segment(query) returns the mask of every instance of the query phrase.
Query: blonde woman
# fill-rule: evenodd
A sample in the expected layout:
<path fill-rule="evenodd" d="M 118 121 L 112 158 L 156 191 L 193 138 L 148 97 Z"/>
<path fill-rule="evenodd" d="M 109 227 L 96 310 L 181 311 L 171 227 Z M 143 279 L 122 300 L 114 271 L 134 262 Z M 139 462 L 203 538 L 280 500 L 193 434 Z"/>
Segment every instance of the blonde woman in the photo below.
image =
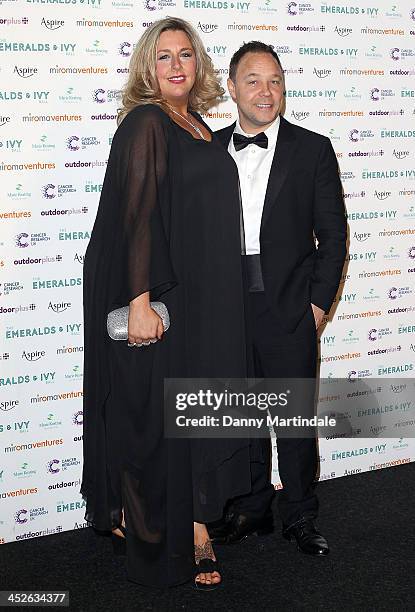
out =
<path fill-rule="evenodd" d="M 181 19 L 168 18 L 155 22 L 142 36 L 133 53 L 118 127 L 113 140 L 97 215 L 84 263 L 84 316 L 85 336 L 84 399 L 84 465 L 81 491 L 87 502 L 85 519 L 98 530 L 111 530 L 116 553 L 126 547 L 128 578 L 141 584 L 163 587 L 182 583 L 194 576 L 197 589 L 216 589 L 222 578 L 205 524 L 220 519 L 227 499 L 250 492 L 248 443 L 243 440 L 176 440 L 165 437 L 163 418 L 163 380 L 167 377 L 242 377 L 246 375 L 238 181 L 237 166 L 199 115 L 218 102 L 223 93 L 211 63 L 194 28 Z M 106 331 L 107 312 L 129 303 L 128 343 L 110 340 Z M 161 320 L 149 303 L 155 300 L 164 301 L 170 313 L 171 327 L 164 335 Z"/>

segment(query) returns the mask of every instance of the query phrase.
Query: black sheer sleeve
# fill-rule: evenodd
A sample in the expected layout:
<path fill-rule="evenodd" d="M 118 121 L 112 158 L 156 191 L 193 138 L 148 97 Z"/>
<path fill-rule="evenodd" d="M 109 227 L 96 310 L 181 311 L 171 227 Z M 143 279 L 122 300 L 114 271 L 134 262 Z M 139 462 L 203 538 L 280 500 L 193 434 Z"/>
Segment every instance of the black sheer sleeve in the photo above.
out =
<path fill-rule="evenodd" d="M 117 293 L 116 302 L 125 304 L 146 291 L 151 291 L 151 299 L 156 299 L 177 283 L 169 254 L 168 238 L 169 234 L 168 222 L 170 215 L 169 209 L 167 128 L 163 116 L 163 111 L 153 105 L 136 108 L 128 114 L 116 132 L 113 143 L 116 153 L 118 191 L 120 195 L 120 204 L 119 215 L 116 231 L 115 263 L 114 274 L 116 278 Z"/>

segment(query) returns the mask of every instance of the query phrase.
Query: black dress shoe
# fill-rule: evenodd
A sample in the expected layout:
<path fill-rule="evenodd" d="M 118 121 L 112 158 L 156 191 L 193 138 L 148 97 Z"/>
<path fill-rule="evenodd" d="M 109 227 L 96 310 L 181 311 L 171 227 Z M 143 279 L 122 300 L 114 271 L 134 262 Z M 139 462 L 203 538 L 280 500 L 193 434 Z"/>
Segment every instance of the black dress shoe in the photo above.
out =
<path fill-rule="evenodd" d="M 321 556 L 329 554 L 329 549 L 327 541 L 316 529 L 312 519 L 308 519 L 304 518 L 287 528 L 283 529 L 282 535 L 289 541 L 294 537 L 297 542 L 298 549 L 304 553 L 308 554 Z"/>
<path fill-rule="evenodd" d="M 262 536 L 273 532 L 273 517 L 270 511 L 264 517 L 260 519 L 252 517 L 248 515 L 238 514 L 233 514 L 228 521 L 219 521 L 214 524 L 208 525 L 208 530 L 211 541 L 217 544 L 234 544 L 240 542 L 251 535 Z"/>

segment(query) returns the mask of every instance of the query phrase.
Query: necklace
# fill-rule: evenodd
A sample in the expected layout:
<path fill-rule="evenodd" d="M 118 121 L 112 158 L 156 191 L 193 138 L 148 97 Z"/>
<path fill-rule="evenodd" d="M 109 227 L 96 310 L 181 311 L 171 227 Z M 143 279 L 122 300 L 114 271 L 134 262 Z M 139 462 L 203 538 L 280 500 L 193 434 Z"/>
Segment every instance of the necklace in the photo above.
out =
<path fill-rule="evenodd" d="M 205 139 L 202 132 L 200 128 L 195 125 L 189 120 L 180 113 L 175 110 L 169 105 L 168 105 L 172 112 L 179 116 L 180 117 L 190 125 L 203 140 L 205 140 Z"/>

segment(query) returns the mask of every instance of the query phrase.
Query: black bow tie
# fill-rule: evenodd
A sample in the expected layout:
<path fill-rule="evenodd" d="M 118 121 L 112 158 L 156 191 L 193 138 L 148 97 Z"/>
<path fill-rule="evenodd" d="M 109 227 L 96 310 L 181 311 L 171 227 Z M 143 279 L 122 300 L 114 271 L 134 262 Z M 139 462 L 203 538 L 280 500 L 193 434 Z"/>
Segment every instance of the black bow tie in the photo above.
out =
<path fill-rule="evenodd" d="M 262 148 L 267 148 L 268 144 L 268 139 L 265 133 L 261 132 L 252 137 L 247 137 L 241 134 L 237 133 L 233 133 L 233 141 L 236 152 L 244 148 L 250 144 L 255 144 Z"/>

